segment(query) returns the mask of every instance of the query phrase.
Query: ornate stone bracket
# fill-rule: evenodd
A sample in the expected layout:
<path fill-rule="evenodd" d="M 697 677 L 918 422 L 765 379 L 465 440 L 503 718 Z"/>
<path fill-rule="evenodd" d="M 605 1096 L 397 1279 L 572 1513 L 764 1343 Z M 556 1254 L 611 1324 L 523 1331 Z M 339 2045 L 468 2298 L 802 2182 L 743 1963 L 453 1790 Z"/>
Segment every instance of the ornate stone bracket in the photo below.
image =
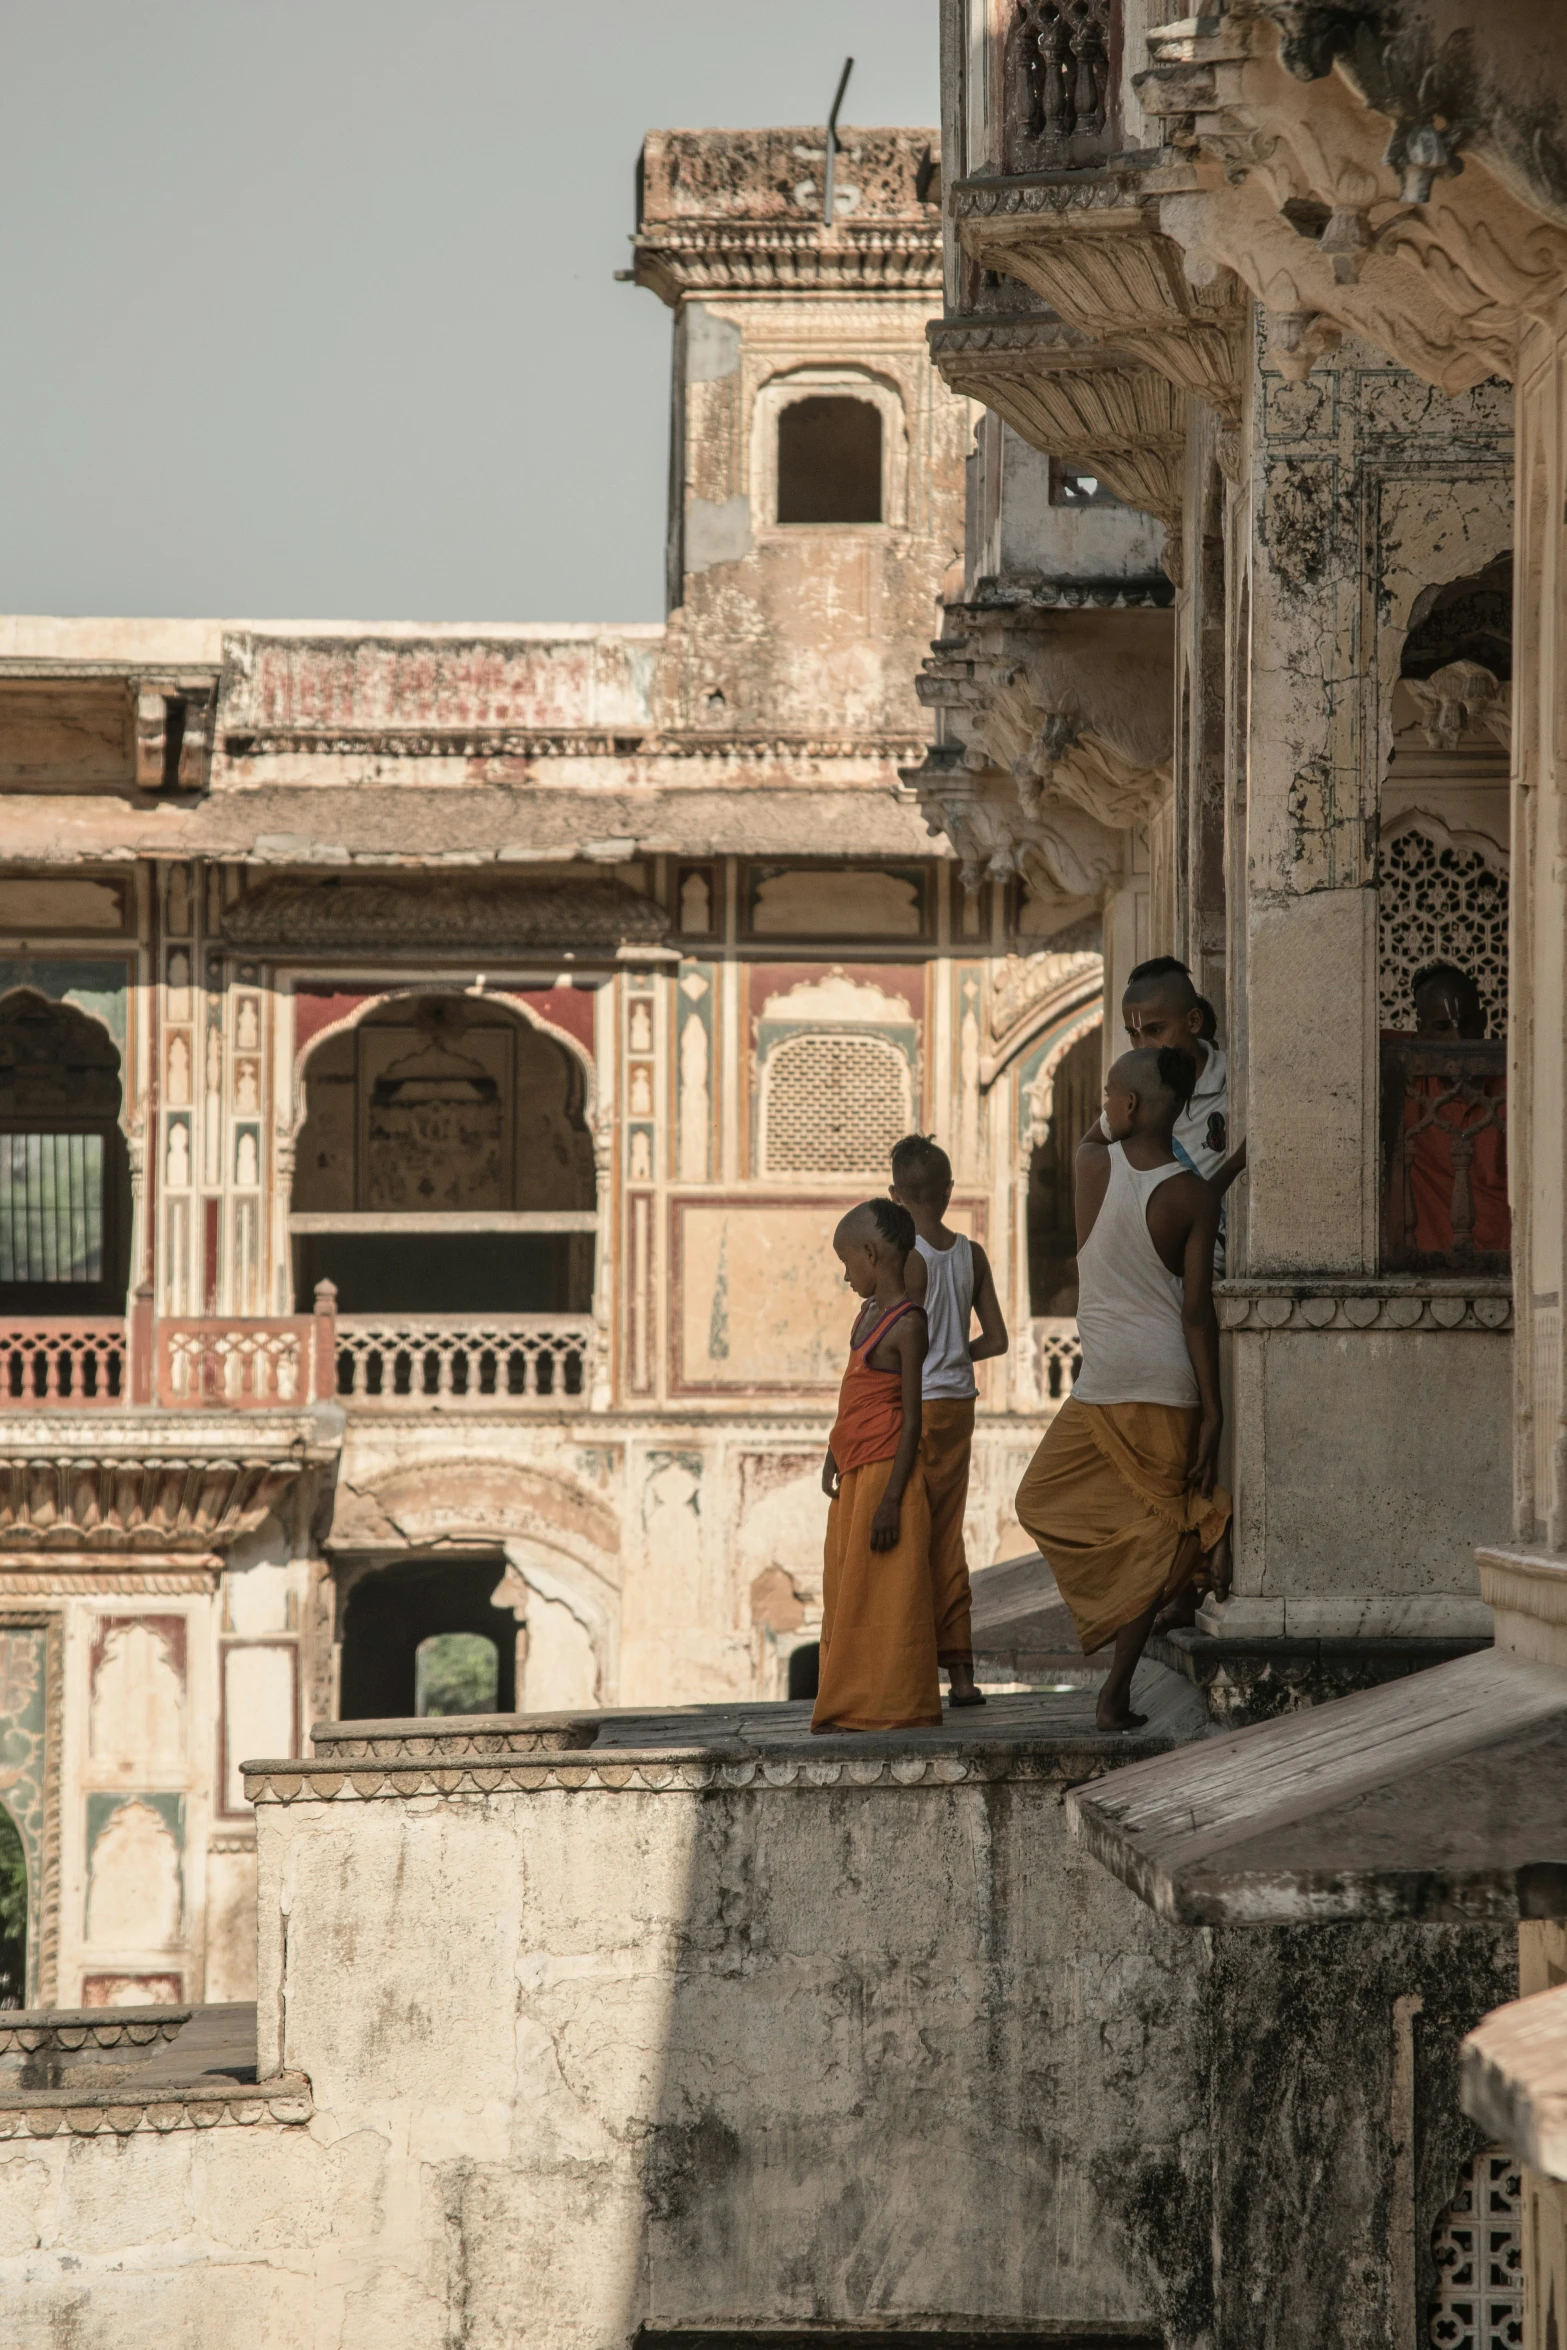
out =
<path fill-rule="evenodd" d="M 1124 863 L 1126 832 L 1148 821 L 1170 789 L 1172 640 L 1169 616 L 1161 611 L 1071 615 L 1004 604 L 949 605 L 944 630 L 917 685 L 922 700 L 939 713 L 941 735 L 921 768 L 905 771 L 933 829 L 946 832 L 957 850 L 965 888 L 1016 874 L 1048 894 L 1087 899 L 1099 895 Z"/>
<path fill-rule="evenodd" d="M 1360 10 L 1269 0 L 1255 10 L 1150 30 L 1151 68 L 1134 78 L 1147 112 L 1162 123 L 1174 166 L 1161 172 L 1161 227 L 1186 249 L 1188 274 L 1232 270 L 1277 321 L 1272 344 L 1281 372 L 1301 378 L 1343 332 L 1363 338 L 1438 388 L 1453 395 L 1494 374 L 1511 375 L 1521 325 L 1554 306 L 1567 266 L 1567 231 L 1544 220 L 1484 167 L 1465 170 L 1459 151 L 1467 136 L 1463 113 L 1481 79 L 1458 59 L 1430 60 L 1417 88 L 1396 70 L 1394 37 Z M 1445 105 L 1432 92 L 1451 83 Z"/>
<path fill-rule="evenodd" d="M 1180 248 L 1163 229 L 1157 205 L 1140 174 L 1086 173 L 1067 179 L 970 179 L 955 187 L 954 215 L 962 246 L 980 265 L 1015 277 L 1045 299 L 1060 318 L 1128 364 L 1150 367 L 1179 392 L 1199 397 L 1215 408 L 1228 426 L 1239 421 L 1241 308 L 1233 280 L 1222 274 L 1195 278 L 1185 269 Z"/>

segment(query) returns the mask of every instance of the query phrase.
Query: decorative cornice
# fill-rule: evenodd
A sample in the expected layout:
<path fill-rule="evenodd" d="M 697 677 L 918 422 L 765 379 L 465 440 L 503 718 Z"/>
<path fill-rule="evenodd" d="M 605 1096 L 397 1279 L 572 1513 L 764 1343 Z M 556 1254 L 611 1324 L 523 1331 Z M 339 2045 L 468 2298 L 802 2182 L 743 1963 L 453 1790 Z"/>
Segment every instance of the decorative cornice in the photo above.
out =
<path fill-rule="evenodd" d="M 104 1450 L 96 1427 L 71 1433 L 57 1456 L 43 1456 L 31 1443 L 22 1451 L 6 1429 L 0 1461 L 0 1550 L 33 1555 L 77 1551 L 136 1554 L 139 1550 L 208 1554 L 258 1526 L 307 1464 L 303 1447 L 294 1458 L 247 1457 L 231 1425 L 227 1457 L 132 1457 Z"/>
<path fill-rule="evenodd" d="M 1223 1282 L 1215 1286 L 1220 1329 L 1268 1335 L 1332 1331 L 1334 1335 L 1453 1332 L 1493 1335 L 1510 1333 L 1514 1325 L 1511 1289 L 1504 1284 L 1414 1289 L 1391 1284 L 1300 1285 Z"/>
<path fill-rule="evenodd" d="M 391 1800 L 582 1792 L 679 1794 L 708 1792 L 884 1791 L 1026 1781 L 1064 1787 L 1109 1766 L 1102 1740 L 1085 1731 L 1049 1748 L 996 1745 L 964 1754 L 787 1752 L 763 1754 L 737 1748 L 727 1756 L 710 1748 L 644 1751 L 612 1748 L 578 1755 L 520 1755 L 488 1761 L 460 1758 L 344 1763 L 335 1758 L 259 1762 L 244 1767 L 246 1797 L 251 1804 Z"/>
<path fill-rule="evenodd" d="M 910 734 L 849 735 L 768 733 L 730 734 L 674 729 L 647 730 L 471 728 L 446 729 L 254 729 L 224 733 L 224 751 L 231 760 L 288 756 L 408 759 L 479 759 L 628 758 L 743 762 L 860 759 L 882 762 L 917 755 L 922 739 Z"/>
<path fill-rule="evenodd" d="M 668 914 L 652 900 L 605 878 L 560 880 L 425 879 L 412 886 L 388 880 L 349 876 L 319 880 L 283 879 L 265 881 L 224 910 L 225 941 L 252 949 L 350 952 L 471 946 L 482 953 L 546 947 L 612 952 L 622 947 L 663 945 L 669 930 Z"/>
<path fill-rule="evenodd" d="M 174 1566 L 147 1568 L 139 1554 L 117 1556 L 109 1564 L 95 1551 L 92 1564 L 81 1564 L 68 1553 L 55 1556 L 47 1567 L 39 1567 L 36 1550 L 24 1561 L 0 1553 L 0 1610 L 17 1600 L 105 1595 L 114 1597 L 208 1595 L 217 1588 L 222 1571 L 222 1559 L 214 1554 Z"/>
<path fill-rule="evenodd" d="M 250 2089 L 228 2082 L 136 2094 L 132 2076 L 93 2094 L 76 2087 L 30 2092 L 0 2091 L 0 2139 L 70 2137 L 125 2137 L 265 2124 L 298 2128 L 310 2122 L 315 2110 L 307 2076 L 289 2072 Z"/>
<path fill-rule="evenodd" d="M 74 2054 L 83 2049 L 148 2048 L 160 2042 L 172 2041 L 198 2010 L 186 2004 L 110 2009 L 44 2009 L 0 2011 L 0 2059 L 34 2057 L 57 2052 Z"/>
<path fill-rule="evenodd" d="M 802 293 L 851 291 L 928 293 L 941 289 L 942 245 L 940 223 L 839 223 L 833 232 L 804 219 L 796 222 L 697 222 L 688 227 L 665 222 L 639 232 L 633 241 L 633 278 L 671 304 L 682 296 L 734 292 Z"/>

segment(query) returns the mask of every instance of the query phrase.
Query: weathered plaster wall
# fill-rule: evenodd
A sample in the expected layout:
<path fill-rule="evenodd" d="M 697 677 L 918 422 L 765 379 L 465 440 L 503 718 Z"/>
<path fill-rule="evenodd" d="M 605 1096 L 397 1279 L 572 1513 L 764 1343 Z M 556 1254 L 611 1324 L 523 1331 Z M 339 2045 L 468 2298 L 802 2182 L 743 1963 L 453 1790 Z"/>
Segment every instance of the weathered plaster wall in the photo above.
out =
<path fill-rule="evenodd" d="M 223 2339 L 249 2349 L 395 2339 L 403 2350 L 525 2338 L 603 2350 L 645 2323 L 769 2324 L 961 2315 L 1000 2320 L 1152 2316 L 1206 2259 L 1202 1945 L 1165 1927 L 1065 1841 L 1057 1784 L 734 1788 L 703 1796 L 606 1791 L 263 1806 L 263 2071 L 280 2048 L 311 2073 L 316 2111 L 308 2129 L 251 2128 L 127 2144 L 52 2140 L 0 2161 L 0 2290 L 26 2341 L 73 2321 L 83 2350 L 163 2342 L 224 2319 Z"/>

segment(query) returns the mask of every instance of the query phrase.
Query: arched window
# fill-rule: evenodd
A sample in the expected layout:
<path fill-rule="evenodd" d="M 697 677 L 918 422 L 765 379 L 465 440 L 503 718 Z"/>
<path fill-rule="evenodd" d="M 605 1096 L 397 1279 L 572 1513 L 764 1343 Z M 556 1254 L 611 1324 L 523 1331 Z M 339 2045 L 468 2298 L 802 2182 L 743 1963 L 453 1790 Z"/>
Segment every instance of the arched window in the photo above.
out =
<path fill-rule="evenodd" d="M 0 1004 L 0 1306 L 12 1311 L 70 1314 L 123 1311 L 130 1218 L 129 1161 L 118 1120 L 121 1098 L 120 1055 L 101 1024 L 70 1006 L 22 989 Z"/>
<path fill-rule="evenodd" d="M 823 1028 L 786 1038 L 774 1046 L 764 1066 L 760 1123 L 762 1172 L 770 1176 L 794 1173 L 855 1174 L 884 1171 L 893 1145 L 913 1124 L 912 1072 L 906 1055 L 889 1039 Z"/>
<path fill-rule="evenodd" d="M 871 402 L 846 395 L 820 394 L 792 401 L 779 412 L 777 459 L 777 521 L 781 524 L 874 524 L 883 521 L 882 416 Z"/>
<path fill-rule="evenodd" d="M 503 1007 L 450 996 L 396 1000 L 316 1048 L 306 1069 L 306 1117 L 297 1142 L 292 1200 L 297 1297 L 307 1311 L 318 1280 L 333 1280 L 343 1314 L 584 1312 L 591 1301 L 596 1187 L 582 1067 L 568 1049 Z"/>

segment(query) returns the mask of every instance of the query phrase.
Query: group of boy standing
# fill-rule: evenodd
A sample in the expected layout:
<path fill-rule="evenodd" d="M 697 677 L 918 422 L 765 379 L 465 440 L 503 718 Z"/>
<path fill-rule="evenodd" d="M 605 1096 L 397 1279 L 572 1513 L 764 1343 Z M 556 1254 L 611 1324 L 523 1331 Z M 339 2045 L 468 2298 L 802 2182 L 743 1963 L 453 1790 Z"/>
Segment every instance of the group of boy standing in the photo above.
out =
<path fill-rule="evenodd" d="M 1103 1116 L 1078 1145 L 1075 1186 L 1081 1371 L 1021 1482 L 1016 1513 L 1051 1567 L 1086 1654 L 1114 1643 L 1096 1714 L 1101 1729 L 1132 1728 L 1131 1677 L 1161 1607 L 1189 1622 L 1194 1581 L 1205 1566 L 1217 1590 L 1226 1589 L 1230 1498 L 1214 1481 L 1222 1426 L 1213 1275 L 1221 1250 L 1222 1196 L 1245 1162 L 1228 1144 L 1227 1070 L 1211 1016 L 1182 963 L 1164 957 L 1133 970 L 1122 1005 L 1131 1048 L 1108 1072 Z M 940 1724 L 942 1666 L 953 1707 L 977 1705 L 963 1529 L 976 1396 L 973 1364 L 1005 1352 L 1009 1341 L 985 1251 L 943 1221 L 954 1184 L 949 1157 L 932 1139 L 914 1134 L 894 1148 L 890 1195 L 852 1209 L 833 1236 L 846 1281 L 862 1299 L 822 1476 L 830 1500 L 819 1679 L 812 1729 L 870 1731 Z"/>

